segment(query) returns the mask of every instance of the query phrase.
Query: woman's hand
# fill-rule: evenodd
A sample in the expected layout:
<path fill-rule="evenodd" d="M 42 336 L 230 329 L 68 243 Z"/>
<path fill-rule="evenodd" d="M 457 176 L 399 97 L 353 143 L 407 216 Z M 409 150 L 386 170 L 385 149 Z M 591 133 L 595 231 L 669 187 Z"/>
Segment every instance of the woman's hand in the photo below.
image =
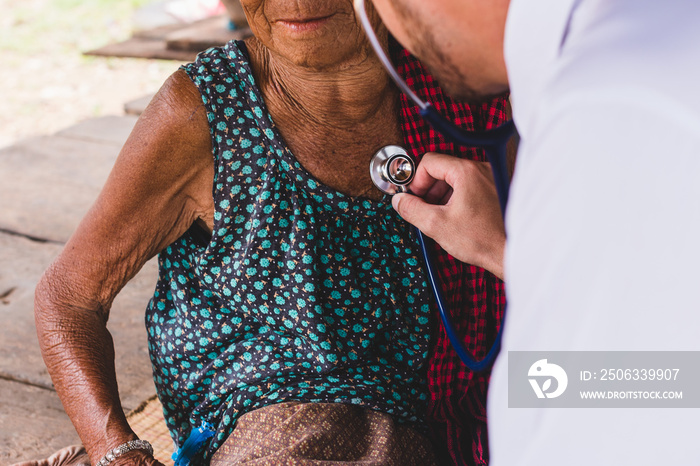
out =
<path fill-rule="evenodd" d="M 426 235 L 433 239 L 450 254 L 461 261 L 482 267 L 503 279 L 503 255 L 505 244 L 505 232 L 497 195 L 489 163 L 471 161 L 436 153 L 428 153 L 423 158 L 417 169 L 415 178 L 410 187 L 412 194 L 396 194 L 392 200 L 393 206 L 404 219 L 417 227 Z"/>
<path fill-rule="evenodd" d="M 119 291 L 140 269 L 145 262 L 181 235 L 196 221 L 211 223 L 213 216 L 212 189 L 214 170 L 208 122 L 199 92 L 184 72 L 178 71 L 166 83 L 140 118 L 123 148 L 99 197 L 57 259 L 45 273 L 36 289 L 35 300 L 35 318 L 42 354 L 59 396 L 93 462 L 115 447 L 136 437 L 127 422 L 119 400 L 114 364 L 114 351 L 111 336 L 106 327 L 112 301 Z M 123 464 L 159 464 L 154 460 L 137 453 L 131 453 L 140 463 L 123 462 Z"/>

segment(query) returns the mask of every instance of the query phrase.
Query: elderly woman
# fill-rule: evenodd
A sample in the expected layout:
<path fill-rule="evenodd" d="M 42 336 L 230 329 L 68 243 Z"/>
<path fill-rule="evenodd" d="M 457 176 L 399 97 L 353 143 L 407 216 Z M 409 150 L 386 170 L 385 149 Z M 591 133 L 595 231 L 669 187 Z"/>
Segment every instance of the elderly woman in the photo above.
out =
<path fill-rule="evenodd" d="M 202 53 L 196 61 L 173 74 L 138 121 L 96 203 L 37 288 L 37 323 L 43 354 L 57 390 L 93 462 L 124 443 L 113 464 L 159 464 L 136 439 L 123 414 L 115 381 L 112 340 L 105 326 L 113 297 L 150 257 L 159 254 L 159 277 L 146 317 L 154 378 L 170 432 L 183 455 L 196 464 L 334 464 L 433 464 L 435 460 L 424 421 L 429 394 L 426 373 L 431 330 L 431 301 L 413 236 L 368 177 L 368 160 L 382 145 L 409 142 L 401 128 L 412 128 L 401 116 L 410 113 L 375 58 L 354 15 L 351 0 L 290 2 L 283 0 L 243 0 L 243 7 L 256 37 Z M 374 17 L 386 45 L 390 38 Z"/>

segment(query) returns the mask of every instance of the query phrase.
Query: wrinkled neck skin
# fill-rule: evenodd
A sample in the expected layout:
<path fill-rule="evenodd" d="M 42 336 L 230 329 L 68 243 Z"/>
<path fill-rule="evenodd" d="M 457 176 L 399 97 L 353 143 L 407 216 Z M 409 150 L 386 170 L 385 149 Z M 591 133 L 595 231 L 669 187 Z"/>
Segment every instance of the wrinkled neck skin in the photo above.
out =
<path fill-rule="evenodd" d="M 398 91 L 371 51 L 354 58 L 352 62 L 344 62 L 336 66 L 318 70 L 295 64 L 274 54 L 253 37 L 247 41 L 254 74 L 272 118 L 293 154 L 308 171 L 322 182 L 348 195 L 379 199 L 382 195 L 371 183 L 368 166 L 372 155 L 385 144 L 403 144 L 398 118 L 400 109 Z"/>

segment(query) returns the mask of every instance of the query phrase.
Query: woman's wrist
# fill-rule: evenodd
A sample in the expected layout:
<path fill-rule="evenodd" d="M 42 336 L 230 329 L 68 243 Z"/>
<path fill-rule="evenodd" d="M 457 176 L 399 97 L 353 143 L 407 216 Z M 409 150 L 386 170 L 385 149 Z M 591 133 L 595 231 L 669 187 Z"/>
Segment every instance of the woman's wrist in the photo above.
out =
<path fill-rule="evenodd" d="M 153 456 L 153 448 L 149 442 L 141 439 L 137 439 L 124 442 L 106 453 L 96 464 L 96 466 L 106 466 L 109 464 L 131 452 L 137 450 L 147 452 L 149 456 Z"/>
<path fill-rule="evenodd" d="M 155 456 L 144 450 L 133 450 L 114 460 L 109 466 L 158 466 L 162 464 L 153 457 Z"/>
<path fill-rule="evenodd" d="M 99 440 L 81 437 L 84 445 L 90 457 L 92 465 L 96 465 L 107 456 L 107 454 L 130 441 L 138 440 L 138 436 L 129 429 L 128 430 L 120 426 L 116 432 L 112 431 L 108 433 L 104 433 L 100 436 Z M 110 465 L 118 464 L 116 458 Z M 128 428 L 128 423 L 126 427 Z"/>

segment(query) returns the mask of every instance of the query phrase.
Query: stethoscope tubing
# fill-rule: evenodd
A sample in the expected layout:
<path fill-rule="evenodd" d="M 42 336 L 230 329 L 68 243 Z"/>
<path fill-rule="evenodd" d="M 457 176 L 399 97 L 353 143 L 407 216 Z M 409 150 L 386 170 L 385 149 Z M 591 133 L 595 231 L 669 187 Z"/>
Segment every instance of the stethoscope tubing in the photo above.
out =
<path fill-rule="evenodd" d="M 451 317 L 448 314 L 440 284 L 436 282 L 436 272 L 432 266 L 432 262 L 425 238 L 422 232 L 418 228 L 414 228 L 416 233 L 426 268 L 426 273 L 435 298 L 439 313 L 446 333 L 455 351 L 460 359 L 468 368 L 474 372 L 480 372 L 489 368 L 500 350 L 500 346 L 503 327 L 503 322 L 497 334 L 492 346 L 486 356 L 480 360 L 475 359 L 466 348 L 460 339 L 452 323 Z"/>

